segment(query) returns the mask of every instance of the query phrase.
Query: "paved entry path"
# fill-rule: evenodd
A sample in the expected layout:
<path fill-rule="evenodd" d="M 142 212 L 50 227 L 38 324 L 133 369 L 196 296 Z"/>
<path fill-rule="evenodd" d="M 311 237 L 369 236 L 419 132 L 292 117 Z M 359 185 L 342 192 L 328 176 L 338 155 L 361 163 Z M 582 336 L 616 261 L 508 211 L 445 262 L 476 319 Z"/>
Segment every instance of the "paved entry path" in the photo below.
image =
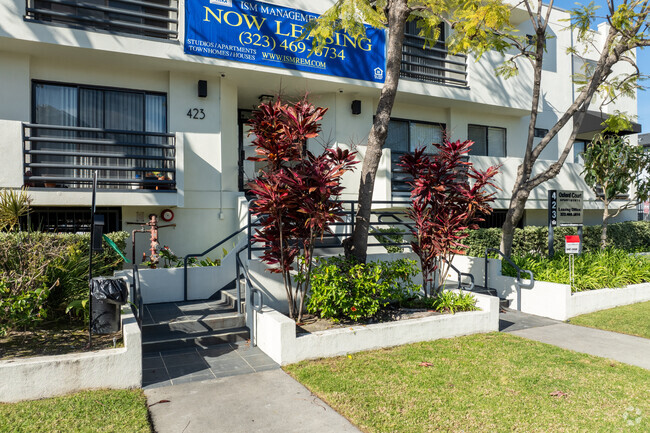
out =
<path fill-rule="evenodd" d="M 145 390 L 155 431 L 159 433 L 252 433 L 256 432 L 273 433 L 323 432 L 360 433 L 351 423 L 332 409 L 303 386 L 279 368 L 261 372 L 217 378 L 212 380 L 152 388 Z"/>
<path fill-rule="evenodd" d="M 512 310 L 508 310 L 500 316 L 500 330 L 504 332 L 571 350 L 618 361 L 624 363 L 641 367 L 650 370 L 650 339 L 574 325 L 546 318 L 523 313 Z"/>

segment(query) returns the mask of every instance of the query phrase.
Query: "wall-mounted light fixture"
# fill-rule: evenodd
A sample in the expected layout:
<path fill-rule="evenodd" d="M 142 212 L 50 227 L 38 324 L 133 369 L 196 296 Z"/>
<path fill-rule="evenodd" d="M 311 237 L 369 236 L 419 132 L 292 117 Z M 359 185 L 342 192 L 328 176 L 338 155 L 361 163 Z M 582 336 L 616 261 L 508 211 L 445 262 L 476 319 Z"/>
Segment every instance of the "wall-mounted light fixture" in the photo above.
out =
<path fill-rule="evenodd" d="M 359 115 L 361 112 L 361 101 L 359 100 L 353 100 L 351 106 L 351 110 L 353 115 Z"/>
<path fill-rule="evenodd" d="M 261 94 L 258 98 L 259 102 L 268 104 L 272 102 L 274 98 L 274 96 L 273 95 L 265 94 Z"/>
<path fill-rule="evenodd" d="M 204 98 L 207 97 L 207 81 L 205 80 L 199 80 L 198 83 L 198 97 Z"/>

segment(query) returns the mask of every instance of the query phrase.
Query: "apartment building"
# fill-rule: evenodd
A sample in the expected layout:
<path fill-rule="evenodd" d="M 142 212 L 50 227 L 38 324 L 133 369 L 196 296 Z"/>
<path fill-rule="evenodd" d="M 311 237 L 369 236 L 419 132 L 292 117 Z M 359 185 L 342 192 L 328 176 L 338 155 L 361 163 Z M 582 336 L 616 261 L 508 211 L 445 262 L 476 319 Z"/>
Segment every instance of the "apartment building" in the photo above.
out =
<path fill-rule="evenodd" d="M 92 171 L 99 171 L 98 209 L 106 216 L 106 230 L 134 230 L 152 214 L 162 215 L 175 226 L 160 230 L 160 242 L 181 255 L 201 251 L 237 229 L 245 217 L 245 185 L 255 172 L 246 121 L 252 109 L 279 94 L 290 99 L 307 94 L 314 103 L 328 108 L 321 136 L 308 144 L 314 152 L 324 145 L 355 148 L 362 157 L 384 77 L 386 31 L 369 29 L 367 37 L 356 40 L 338 33 L 323 52 L 309 56 L 309 46 L 298 40 L 303 24 L 332 5 L 332 1 L 145 0 L 0 0 L 0 153 L 2 157 L 0 187 L 18 188 L 29 185 L 35 211 L 31 218 L 44 230 L 78 231 L 87 229 Z M 520 76 L 507 80 L 496 76 L 493 68 L 503 60 L 498 53 L 487 53 L 477 63 L 471 56 L 451 55 L 444 46 L 444 31 L 437 46 L 426 49 L 413 24 L 407 27 L 399 90 L 375 190 L 376 201 L 404 200 L 406 183 L 395 164 L 401 154 L 440 139 L 444 129 L 455 139 L 474 139 L 471 161 L 480 167 L 502 163 L 495 216 L 489 223 L 498 226 L 508 204 L 512 182 L 524 151 L 531 101 L 531 67 L 522 63 Z M 562 20 L 569 14 L 556 8 L 551 13 L 551 31 L 545 63 L 542 108 L 537 127 L 542 136 L 577 93 L 570 75 L 586 61 L 566 53 L 575 39 Z M 581 178 L 580 143 L 558 178 L 532 192 L 523 224 L 545 225 L 548 189 L 585 190 L 585 224 L 600 222 L 599 204 Z M 541 166 L 556 159 L 569 135 L 569 124 L 542 154 Z M 578 135 L 582 146 L 600 127 L 600 112 L 593 111 Z M 532 33 L 524 11 L 514 10 L 513 22 L 523 34 Z M 358 174 L 347 175 L 344 199 L 356 199 Z M 636 100 L 622 99 L 604 113 L 617 109 L 636 115 Z"/>

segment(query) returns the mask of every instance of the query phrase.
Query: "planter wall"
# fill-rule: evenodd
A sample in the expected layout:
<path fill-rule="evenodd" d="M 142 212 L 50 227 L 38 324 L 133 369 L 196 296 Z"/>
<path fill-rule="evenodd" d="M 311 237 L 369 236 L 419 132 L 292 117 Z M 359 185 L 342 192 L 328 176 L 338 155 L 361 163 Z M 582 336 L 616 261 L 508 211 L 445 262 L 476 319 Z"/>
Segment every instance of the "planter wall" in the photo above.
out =
<path fill-rule="evenodd" d="M 123 308 L 122 323 L 124 347 L 91 352 L 0 361 L 0 402 L 12 402 L 52 397 L 87 389 L 110 388 L 115 389 L 140 387 L 142 379 L 142 363 L 141 332 L 129 308 Z"/>
<path fill-rule="evenodd" d="M 529 289 L 522 289 L 517 293 L 515 278 L 501 275 L 501 260 L 489 259 L 488 280 L 489 287 L 497 290 L 499 297 L 511 300 L 511 308 L 524 312 L 563 321 L 579 315 L 601 310 L 650 300 L 650 283 L 634 285 L 625 288 L 603 289 L 572 293 L 569 285 L 538 281 Z M 457 256 L 454 261 L 454 265 L 462 271 L 474 273 L 476 285 L 485 285 L 484 279 L 484 258 Z"/>
<path fill-rule="evenodd" d="M 650 301 L 650 283 L 643 283 L 641 284 L 631 285 L 625 288 L 611 289 L 604 289 L 574 293 L 570 299 L 570 317 L 572 317 L 597 311 L 641 302 Z"/>
<path fill-rule="evenodd" d="M 169 302 L 178 302 L 184 300 L 184 268 L 165 268 L 153 269 L 139 268 L 142 297 L 145 304 Z M 236 275 L 235 254 L 228 254 L 222 259 L 221 266 L 188 267 L 188 300 L 203 300 L 209 298 L 234 280 Z M 114 276 L 126 278 L 131 284 L 132 270 L 115 271 Z M 243 246 L 245 239 L 238 242 L 229 252 L 236 251 Z M 244 258 L 246 253 L 242 252 L 240 257 Z"/>
<path fill-rule="evenodd" d="M 343 355 L 356 352 L 400 345 L 411 343 L 485 332 L 498 331 L 499 310 L 497 298 L 476 294 L 477 304 L 481 311 L 468 312 L 430 316 L 422 318 L 326 330 L 297 336 L 295 322 L 280 312 L 269 307 L 263 308 L 261 312 L 254 312 L 253 336 L 257 345 L 275 361 L 283 366 L 303 360 Z"/>

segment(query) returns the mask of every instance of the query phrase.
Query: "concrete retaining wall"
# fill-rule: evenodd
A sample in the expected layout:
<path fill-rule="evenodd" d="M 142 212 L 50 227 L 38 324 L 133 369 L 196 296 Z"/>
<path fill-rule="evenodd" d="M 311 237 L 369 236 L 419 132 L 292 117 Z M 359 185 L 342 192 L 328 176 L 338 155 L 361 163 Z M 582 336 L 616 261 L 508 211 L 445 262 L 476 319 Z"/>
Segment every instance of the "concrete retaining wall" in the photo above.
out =
<path fill-rule="evenodd" d="M 255 312 L 255 321 L 253 335 L 259 347 L 279 364 L 285 365 L 308 359 L 337 356 L 355 352 L 452 337 L 477 333 L 498 331 L 498 298 L 475 294 L 480 311 L 438 315 L 421 318 L 384 323 L 333 329 L 297 336 L 295 322 L 283 314 L 269 307 L 265 307 L 261 312 Z"/>
<path fill-rule="evenodd" d="M 142 379 L 142 363 L 141 332 L 130 309 L 124 308 L 122 316 L 122 323 L 124 347 L 91 352 L 0 361 L 0 402 L 13 402 L 51 397 L 87 389 L 108 388 L 118 389 L 140 387 Z"/>
<path fill-rule="evenodd" d="M 563 321 L 579 315 L 601 310 L 650 300 L 650 283 L 634 285 L 625 288 L 603 289 L 572 293 L 569 285 L 540 281 L 536 281 L 531 289 L 522 288 L 518 294 L 514 278 L 501 275 L 501 260 L 489 259 L 488 278 L 489 287 L 497 290 L 499 297 L 511 300 L 511 307 L 526 313 L 533 314 Z M 484 268 L 485 258 L 457 256 L 454 261 L 454 265 L 462 271 L 473 273 L 477 285 L 485 286 Z"/>
<path fill-rule="evenodd" d="M 644 283 L 629 286 L 625 288 L 609 289 L 604 289 L 574 293 L 570 298 L 569 311 L 570 309 L 570 317 L 572 317 L 597 311 L 641 302 L 650 301 L 650 283 Z"/>

